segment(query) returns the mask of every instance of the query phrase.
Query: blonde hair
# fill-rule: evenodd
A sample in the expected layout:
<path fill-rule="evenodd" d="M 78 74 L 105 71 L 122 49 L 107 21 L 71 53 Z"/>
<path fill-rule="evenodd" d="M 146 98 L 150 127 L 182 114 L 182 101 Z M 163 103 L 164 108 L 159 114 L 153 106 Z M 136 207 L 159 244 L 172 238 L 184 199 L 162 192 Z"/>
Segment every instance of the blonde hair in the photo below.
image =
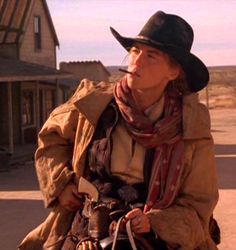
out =
<path fill-rule="evenodd" d="M 183 69 L 181 65 L 172 57 L 169 55 L 168 54 L 169 59 L 169 63 L 174 67 L 178 67 L 179 69 L 179 74 L 176 79 L 172 80 L 170 84 L 172 84 L 175 89 L 176 89 L 183 95 L 189 94 L 191 92 L 189 87 L 186 74 Z"/>

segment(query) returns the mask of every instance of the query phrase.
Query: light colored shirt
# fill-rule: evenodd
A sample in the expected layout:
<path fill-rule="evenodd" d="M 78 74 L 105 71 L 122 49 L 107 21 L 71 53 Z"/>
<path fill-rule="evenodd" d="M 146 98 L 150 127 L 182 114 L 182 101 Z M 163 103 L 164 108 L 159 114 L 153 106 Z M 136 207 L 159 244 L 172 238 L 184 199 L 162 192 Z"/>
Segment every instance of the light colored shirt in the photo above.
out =
<path fill-rule="evenodd" d="M 123 120 L 120 120 L 117 125 L 112 135 L 113 148 L 111 156 L 111 172 L 113 175 L 118 177 L 124 181 L 129 184 L 139 183 L 144 181 L 143 170 L 146 149 L 141 145 L 133 140 L 126 130 L 125 125 Z M 143 112 L 148 116 L 150 120 L 154 122 L 159 119 L 162 114 L 164 106 L 164 95 L 159 100 L 149 107 Z"/>

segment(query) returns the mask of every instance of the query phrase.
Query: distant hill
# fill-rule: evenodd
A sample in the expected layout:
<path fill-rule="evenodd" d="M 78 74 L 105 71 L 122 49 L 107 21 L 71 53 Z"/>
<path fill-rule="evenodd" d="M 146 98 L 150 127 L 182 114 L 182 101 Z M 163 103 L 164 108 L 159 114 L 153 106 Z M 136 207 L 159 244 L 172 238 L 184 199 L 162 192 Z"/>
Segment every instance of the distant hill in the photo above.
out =
<path fill-rule="evenodd" d="M 210 83 L 215 84 L 227 84 L 236 86 L 236 66 L 231 65 L 229 66 L 220 66 L 208 67 L 210 75 Z"/>
<path fill-rule="evenodd" d="M 236 65 L 230 65 L 228 66 L 212 66 L 208 67 L 208 68 L 210 75 L 210 84 L 228 84 L 236 86 Z M 118 79 L 124 75 L 125 74 L 119 71 L 120 66 L 112 65 L 113 66 L 108 66 L 106 67 L 109 72 L 110 72 L 111 76 L 110 80 L 113 81 L 114 81 Z"/>
<path fill-rule="evenodd" d="M 112 74 L 115 74 L 119 73 L 119 70 L 117 70 L 121 67 L 119 66 L 114 65 L 112 66 L 106 66 L 107 70 Z"/>
<path fill-rule="evenodd" d="M 119 71 L 120 66 L 116 66 L 114 65 L 112 66 L 108 66 L 106 67 L 109 72 L 110 72 L 111 76 L 109 79 L 112 83 L 113 82 L 121 78 L 124 74 L 123 72 Z"/>
<path fill-rule="evenodd" d="M 210 66 L 208 67 L 209 71 L 236 71 L 236 65 L 225 65 L 221 66 Z"/>

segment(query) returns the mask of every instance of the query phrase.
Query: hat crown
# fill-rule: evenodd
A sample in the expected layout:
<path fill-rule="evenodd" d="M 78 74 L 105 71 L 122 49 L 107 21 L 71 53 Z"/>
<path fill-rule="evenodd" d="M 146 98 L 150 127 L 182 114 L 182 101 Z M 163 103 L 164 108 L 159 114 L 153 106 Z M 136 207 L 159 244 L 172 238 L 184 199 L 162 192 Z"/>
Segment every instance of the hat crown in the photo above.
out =
<path fill-rule="evenodd" d="M 152 42 L 174 46 L 181 48 L 185 50 L 190 51 L 192 46 L 194 36 L 192 27 L 183 19 L 177 15 L 167 14 L 162 11 L 158 11 L 152 16 L 144 26 L 138 36 L 144 37 L 151 40 Z"/>

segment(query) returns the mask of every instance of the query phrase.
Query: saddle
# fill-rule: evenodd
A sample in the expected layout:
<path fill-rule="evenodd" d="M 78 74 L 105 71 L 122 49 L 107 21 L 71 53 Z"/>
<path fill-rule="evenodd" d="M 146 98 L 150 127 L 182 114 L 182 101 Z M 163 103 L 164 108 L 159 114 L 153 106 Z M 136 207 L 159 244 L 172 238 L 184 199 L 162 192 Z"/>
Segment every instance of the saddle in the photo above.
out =
<path fill-rule="evenodd" d="M 86 185 L 86 191 L 91 190 L 89 197 L 95 197 L 92 199 L 85 199 L 83 211 L 78 211 L 75 217 L 70 231 L 66 237 L 62 250 L 74 249 L 83 250 L 117 250 L 121 249 L 140 250 L 145 249 L 149 250 L 158 249 L 168 249 L 166 248 L 160 248 L 154 247 L 156 241 L 154 233 L 138 235 L 134 234 L 129 221 L 124 220 L 124 216 L 131 210 L 135 208 L 143 208 L 144 204 L 142 203 L 137 191 L 134 187 L 127 185 L 123 186 L 117 190 L 116 190 L 119 195 L 119 199 L 112 197 L 103 196 L 99 195 L 99 199 L 92 188 L 88 188 L 89 184 Z M 83 190 L 79 188 L 81 192 Z"/>
<path fill-rule="evenodd" d="M 125 214 L 131 209 L 129 206 L 114 210 L 110 205 L 104 204 L 100 204 L 92 209 L 88 224 L 88 237 L 85 237 L 78 242 L 75 249 L 83 249 L 82 244 L 86 242 L 90 241 L 90 247 L 92 242 L 94 250 L 119 250 L 123 249 L 130 250 L 151 250 L 158 249 L 162 250 L 166 249 L 164 242 L 159 242 L 160 247 L 156 247 L 157 243 L 154 234 L 137 235 L 132 232 L 131 223 L 130 221 L 127 222 L 124 218 Z M 142 205 L 140 204 L 136 204 L 136 207 Z M 113 205 L 114 207 L 114 201 L 112 201 Z"/>

